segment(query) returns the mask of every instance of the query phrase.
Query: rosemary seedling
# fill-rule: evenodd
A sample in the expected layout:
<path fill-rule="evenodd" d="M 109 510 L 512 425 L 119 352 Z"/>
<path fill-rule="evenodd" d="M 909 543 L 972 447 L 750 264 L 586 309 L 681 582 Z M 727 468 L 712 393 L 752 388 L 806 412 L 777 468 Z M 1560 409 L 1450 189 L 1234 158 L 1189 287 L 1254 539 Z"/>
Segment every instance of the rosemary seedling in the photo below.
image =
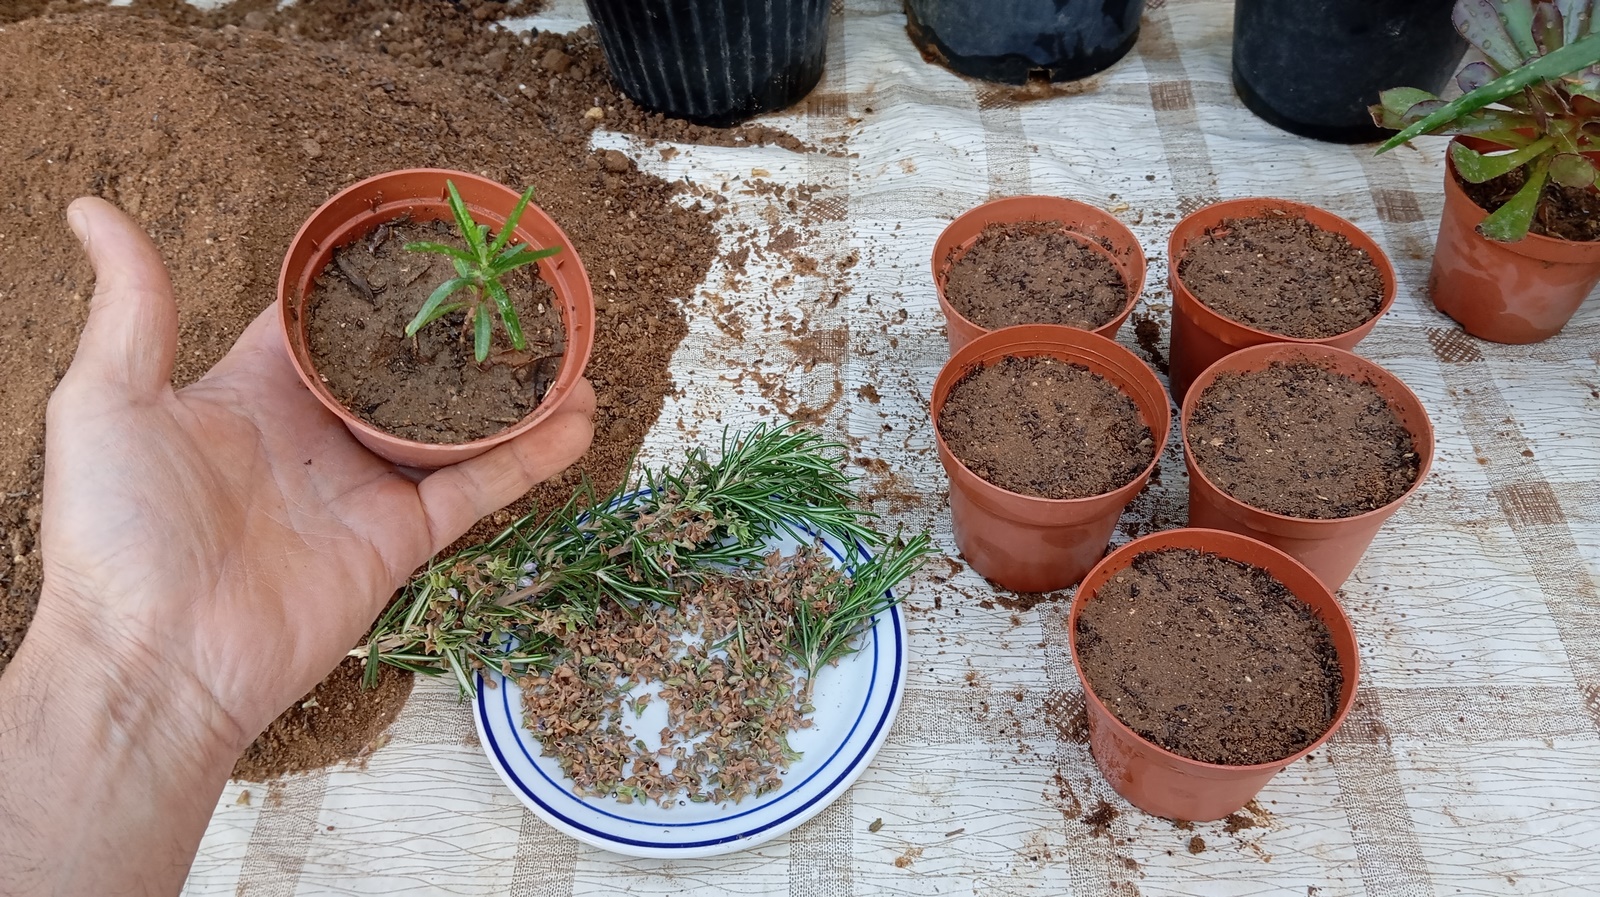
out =
<path fill-rule="evenodd" d="M 536 250 L 525 244 L 509 244 L 516 226 L 533 195 L 532 186 L 522 195 L 499 233 L 490 241 L 489 227 L 474 221 L 452 181 L 447 181 L 450 208 L 466 249 L 426 241 L 407 243 L 405 250 L 441 254 L 450 258 L 457 275 L 439 285 L 424 303 L 405 330 L 405 337 L 413 337 L 426 325 L 455 311 L 465 309 L 463 336 L 469 327 L 474 335 L 474 353 L 477 363 L 482 364 L 488 357 L 492 339 L 491 301 L 496 309 L 514 349 L 520 351 L 527 348 L 518 317 L 501 278 L 512 271 L 558 253 L 560 246 Z M 465 300 L 449 301 L 464 290 L 467 296 Z"/>
<path fill-rule="evenodd" d="M 770 539 L 786 535 L 806 544 L 823 535 L 847 547 L 846 567 L 855 567 L 845 594 L 826 594 L 803 612 L 792 654 L 810 673 L 844 655 L 872 615 L 892 603 L 887 590 L 912 572 L 929 548 L 925 534 L 897 546 L 870 526 L 874 515 L 856 507 L 842 447 L 804 429 L 760 425 L 741 435 L 724 435 L 716 461 L 697 448 L 678 467 L 637 470 L 614 492 L 601 498 L 586 486 L 549 516 L 528 515 L 488 543 L 434 563 L 411 582 L 375 625 L 367 644 L 351 653 L 365 658 L 368 682 L 375 682 L 379 662 L 426 674 L 452 673 L 465 694 L 474 692 L 472 670 L 488 667 L 511 677 L 549 666 L 553 649 L 552 621 L 567 632 L 593 623 L 603 602 L 614 601 L 626 609 L 654 603 L 675 604 L 683 584 L 709 572 L 755 571 L 768 561 Z M 857 546 L 875 555 L 864 562 Z"/>

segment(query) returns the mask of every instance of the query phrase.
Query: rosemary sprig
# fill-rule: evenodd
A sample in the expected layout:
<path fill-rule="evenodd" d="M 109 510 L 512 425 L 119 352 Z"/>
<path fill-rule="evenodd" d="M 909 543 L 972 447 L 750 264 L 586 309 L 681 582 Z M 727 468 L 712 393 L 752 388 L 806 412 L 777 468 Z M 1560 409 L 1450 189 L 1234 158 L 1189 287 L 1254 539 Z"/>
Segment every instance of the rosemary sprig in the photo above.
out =
<path fill-rule="evenodd" d="M 853 652 L 852 641 L 867 628 L 876 615 L 887 610 L 899 600 L 890 590 L 920 567 L 931 548 L 929 535 L 922 532 L 909 541 L 885 547 L 869 560 L 862 561 L 852 548 L 844 563 L 850 575 L 839 582 L 841 587 L 825 591 L 809 600 L 797 601 L 788 652 L 812 679 L 823 667 Z"/>
<path fill-rule="evenodd" d="M 474 692 L 472 670 L 488 667 L 512 676 L 549 664 L 555 626 L 568 630 L 592 624 L 603 601 L 616 600 L 624 609 L 648 602 L 675 603 L 683 579 L 710 570 L 753 570 L 766 561 L 768 539 L 786 534 L 806 544 L 819 535 L 877 550 L 888 540 L 869 525 L 873 513 L 853 507 L 852 479 L 843 473 L 844 449 L 809 430 L 762 424 L 739 436 L 724 433 L 717 461 L 696 447 L 677 469 L 636 470 L 614 493 L 599 498 L 585 485 L 560 509 L 540 520 L 532 513 L 486 544 L 436 562 L 406 586 L 375 625 L 367 643 L 350 653 L 365 658 L 367 682 L 374 685 L 380 662 L 424 674 L 453 674 L 465 695 Z M 868 617 L 858 613 L 870 604 L 865 582 L 858 596 L 838 602 L 847 612 L 835 623 L 812 621 L 815 637 L 796 657 L 820 665 L 836 658 Z M 923 536 L 917 552 L 890 551 L 883 561 L 861 564 L 861 573 L 879 583 L 877 597 L 910 571 L 927 546 Z"/>

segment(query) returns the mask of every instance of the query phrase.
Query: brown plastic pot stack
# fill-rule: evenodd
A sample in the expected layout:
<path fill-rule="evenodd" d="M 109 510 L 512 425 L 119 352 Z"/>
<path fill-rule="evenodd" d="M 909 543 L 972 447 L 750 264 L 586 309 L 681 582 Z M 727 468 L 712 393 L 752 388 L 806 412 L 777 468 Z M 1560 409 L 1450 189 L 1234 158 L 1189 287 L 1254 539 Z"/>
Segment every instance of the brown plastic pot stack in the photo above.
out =
<path fill-rule="evenodd" d="M 1071 604 L 1067 625 L 1069 645 L 1075 668 L 1084 687 L 1091 752 L 1106 779 L 1118 793 L 1145 812 L 1172 819 L 1207 822 L 1222 818 L 1246 805 L 1278 772 L 1322 746 L 1344 722 L 1354 701 L 1359 678 L 1359 654 L 1354 628 L 1329 588 L 1301 563 L 1271 546 L 1238 534 L 1205 529 L 1177 529 L 1150 534 L 1121 547 L 1100 562 L 1085 578 Z M 1082 669 L 1075 626 L 1084 607 L 1096 597 L 1097 590 L 1117 573 L 1127 568 L 1139 554 L 1169 548 L 1194 549 L 1263 568 L 1286 587 L 1328 626 L 1343 677 L 1338 706 L 1330 728 L 1304 750 L 1268 763 L 1240 766 L 1212 764 L 1182 757 L 1143 738 L 1115 717 L 1095 693 Z"/>
<path fill-rule="evenodd" d="M 490 436 L 460 444 L 430 444 L 398 437 L 361 420 L 340 403 L 317 374 L 308 348 L 305 309 L 316 278 L 332 260 L 334 250 L 368 235 L 380 225 L 406 217 L 416 221 L 451 220 L 446 181 L 454 183 L 475 220 L 498 231 L 517 203 L 521 194 L 503 185 L 470 173 L 436 169 L 409 169 L 385 173 L 349 186 L 318 208 L 301 227 L 284 258 L 278 288 L 280 321 L 296 371 L 309 389 L 369 450 L 396 464 L 430 470 L 473 458 L 540 425 L 567 400 L 582 375 L 593 345 L 595 312 L 588 274 L 570 241 L 555 222 L 534 204 L 528 204 L 515 229 L 515 241 L 537 248 L 560 246 L 562 251 L 538 262 L 540 277 L 552 287 L 560 304 L 566 343 L 561 366 L 543 401 L 524 419 Z"/>
<path fill-rule="evenodd" d="M 1428 288 L 1434 305 L 1474 336 L 1499 343 L 1522 344 L 1537 342 L 1559 333 L 1600 281 L 1600 242 L 1575 242 L 1532 233 L 1514 243 L 1497 242 L 1484 237 L 1476 230 L 1489 213 L 1467 196 L 1447 153 L 1444 206 Z M 1456 138 L 1481 152 L 1497 146 L 1483 141 Z"/>
<path fill-rule="evenodd" d="M 1214 361 L 1240 348 L 1275 342 L 1332 346 L 1350 350 L 1371 331 L 1396 300 L 1396 278 L 1390 260 L 1373 239 L 1354 224 L 1314 206 L 1275 198 L 1247 198 L 1224 201 L 1203 207 L 1181 220 L 1170 236 L 1168 246 L 1169 284 L 1173 298 L 1169 375 L 1173 397 L 1181 405 L 1193 380 Z M 1234 320 L 1206 306 L 1183 283 L 1178 271 L 1188 246 L 1227 219 L 1263 217 L 1274 214 L 1286 214 L 1305 219 L 1315 227 L 1340 234 L 1369 255 L 1385 282 L 1380 309 L 1364 324 L 1336 336 L 1316 339 L 1301 339 L 1265 331 Z"/>
<path fill-rule="evenodd" d="M 1434 451 L 1434 430 L 1424 405 L 1406 385 L 1386 369 L 1355 354 L 1329 346 L 1298 344 L 1268 344 L 1238 351 L 1210 366 L 1195 381 L 1181 408 L 1181 428 L 1189 480 L 1189 526 L 1231 531 L 1252 537 L 1284 551 L 1311 569 L 1331 589 L 1337 589 L 1344 583 L 1383 524 L 1411 497 L 1428 475 Z M 1419 472 L 1414 484 L 1402 495 L 1382 507 L 1351 517 L 1327 519 L 1295 518 L 1256 508 L 1227 494 L 1214 484 L 1197 464 L 1189 439 L 1190 420 L 1205 390 L 1225 371 L 1259 371 L 1275 362 L 1308 363 L 1373 385 L 1411 434 L 1419 459 Z"/>
<path fill-rule="evenodd" d="M 1124 306 L 1113 319 L 1092 331 L 1111 339 L 1131 312 L 1142 292 L 1145 278 L 1146 262 L 1141 246 L 1132 232 L 1111 214 L 1085 203 L 1053 196 L 1025 195 L 994 200 L 975 207 L 953 220 L 944 230 L 936 242 L 932 258 L 932 268 L 938 301 L 947 321 L 947 334 L 952 354 L 972 340 L 990 331 L 962 316 L 946 298 L 945 288 L 951 266 L 965 254 L 989 224 L 1060 221 L 1066 233 L 1107 258 L 1115 265 L 1128 291 Z M 1102 241 L 1111 243 L 1109 250 Z"/>
<path fill-rule="evenodd" d="M 950 501 L 955 539 L 962 555 L 975 571 L 1005 588 L 1021 592 L 1043 592 L 1071 587 L 1099 559 L 1126 504 L 1144 488 L 1170 432 L 1170 410 L 1165 394 L 1154 372 L 1128 350 L 1098 334 L 1059 325 L 1022 325 L 984 334 L 959 349 L 939 372 L 932 392 L 931 411 L 939 456 L 950 480 Z M 981 478 L 952 454 L 936 424 L 953 385 L 970 371 L 1005 357 L 1049 356 L 1080 365 L 1108 379 L 1135 402 L 1155 442 L 1154 456 L 1137 479 L 1111 492 L 1079 499 L 1048 499 L 1011 492 Z"/>

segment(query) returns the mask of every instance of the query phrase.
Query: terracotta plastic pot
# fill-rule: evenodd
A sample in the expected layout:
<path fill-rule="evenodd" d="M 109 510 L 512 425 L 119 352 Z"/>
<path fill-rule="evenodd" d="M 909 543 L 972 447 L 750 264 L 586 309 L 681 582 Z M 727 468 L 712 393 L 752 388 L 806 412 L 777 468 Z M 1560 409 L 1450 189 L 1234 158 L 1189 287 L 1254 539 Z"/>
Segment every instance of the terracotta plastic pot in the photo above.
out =
<path fill-rule="evenodd" d="M 1388 257 L 1364 231 L 1344 219 L 1311 205 L 1275 198 L 1248 198 L 1219 202 L 1200 209 L 1182 219 L 1172 233 L 1168 244 L 1169 284 L 1173 299 L 1169 377 L 1173 397 L 1181 405 L 1194 378 L 1219 358 L 1239 349 L 1267 343 L 1321 344 L 1350 350 L 1366 336 L 1393 304 L 1396 294 L 1396 276 Z M 1281 212 L 1305 219 L 1315 227 L 1343 235 L 1353 245 L 1365 251 L 1377 267 L 1385 285 L 1379 310 L 1360 326 L 1329 338 L 1301 339 L 1265 331 L 1231 319 L 1206 306 L 1184 285 L 1178 272 L 1187 247 L 1226 219 L 1259 217 Z"/>
<path fill-rule="evenodd" d="M 1278 772 L 1322 746 L 1343 723 L 1353 704 L 1359 677 L 1359 652 L 1352 623 L 1331 592 L 1310 570 L 1290 556 L 1261 542 L 1232 533 L 1203 529 L 1176 529 L 1151 534 L 1124 545 L 1104 559 L 1088 574 L 1073 599 L 1068 618 L 1068 639 L 1073 662 L 1084 688 L 1091 752 L 1111 787 L 1137 807 L 1156 816 L 1189 821 L 1209 821 L 1222 818 L 1246 805 Z M 1238 766 L 1212 764 L 1183 757 L 1142 738 L 1112 714 L 1097 695 L 1082 670 L 1075 626 L 1084 607 L 1111 577 L 1129 566 L 1139 554 L 1168 548 L 1195 549 L 1262 568 L 1287 587 L 1328 627 L 1343 676 L 1338 706 L 1329 729 L 1305 749 L 1273 762 Z"/>
<path fill-rule="evenodd" d="M 518 202 L 519 192 L 485 178 L 464 172 L 434 169 L 410 169 L 385 173 L 351 185 L 333 196 L 310 216 L 293 239 L 282 266 L 278 288 L 280 320 L 294 366 L 307 387 L 369 450 L 398 465 L 430 469 L 465 461 L 534 428 L 549 417 L 566 401 L 581 377 L 593 344 L 595 313 L 589 278 L 567 235 L 541 210 L 530 202 L 517 225 L 514 240 L 539 248 L 561 245 L 562 251 L 538 262 L 540 278 L 551 286 L 560 302 L 566 351 L 556 377 L 539 406 L 521 421 L 490 436 L 459 444 L 430 444 L 399 437 L 365 422 L 341 405 L 318 375 L 308 347 L 305 310 L 316 278 L 331 261 L 334 250 L 366 236 L 382 224 L 405 217 L 418 221 L 451 220 L 446 182 L 452 180 L 475 219 L 497 231 Z"/>
<path fill-rule="evenodd" d="M 1420 400 L 1403 382 L 1382 367 L 1355 354 L 1329 346 L 1294 344 L 1269 344 L 1241 350 L 1213 364 L 1196 379 L 1181 409 L 1182 436 L 1189 479 L 1189 525 L 1230 531 L 1250 536 L 1284 551 L 1311 569 L 1331 589 L 1338 589 L 1348 577 L 1383 524 L 1409 499 L 1428 475 L 1434 452 L 1434 433 L 1430 418 Z M 1253 372 L 1277 362 L 1307 363 L 1372 384 L 1412 436 L 1419 463 L 1418 477 L 1405 493 L 1382 507 L 1355 516 L 1329 519 L 1295 518 L 1256 508 L 1223 492 L 1197 464 L 1189 439 L 1190 420 L 1205 390 L 1224 371 Z"/>
<path fill-rule="evenodd" d="M 933 274 L 938 300 L 947 322 L 947 335 L 952 353 L 989 330 L 963 317 L 946 298 L 945 289 L 950 269 L 971 247 L 988 225 L 1043 221 L 1060 221 L 1068 234 L 1110 260 L 1120 274 L 1127 289 L 1126 301 L 1116 317 L 1092 331 L 1111 339 L 1131 313 L 1144 287 L 1146 260 L 1139 241 L 1131 231 L 1112 215 L 1092 205 L 1053 196 L 1025 195 L 994 200 L 975 207 L 953 220 L 943 231 L 935 244 L 932 259 Z M 1111 243 L 1109 250 L 1101 241 Z"/>
<path fill-rule="evenodd" d="M 1021 592 L 1044 592 L 1071 587 L 1099 559 L 1126 504 L 1144 488 L 1170 432 L 1170 408 L 1156 374 L 1128 350 L 1098 334 L 1058 325 L 1022 325 L 984 334 L 961 348 L 942 368 L 935 381 L 930 406 L 939 456 L 949 478 L 954 535 L 961 554 L 975 571 L 1005 588 Z M 1076 363 L 1109 380 L 1134 401 L 1156 444 L 1152 459 L 1137 478 L 1112 492 L 1079 499 L 1049 499 L 1014 493 L 980 478 L 952 453 L 936 426 L 952 386 L 970 371 L 1005 357 L 1048 356 Z"/>
<path fill-rule="evenodd" d="M 1467 196 L 1447 155 L 1444 207 L 1429 284 L 1433 304 L 1474 336 L 1499 343 L 1524 344 L 1544 340 L 1560 332 L 1600 280 L 1600 242 L 1574 242 L 1533 233 L 1514 243 L 1492 241 L 1479 234 L 1476 228 L 1489 214 Z M 1480 151 L 1490 145 L 1474 145 Z"/>

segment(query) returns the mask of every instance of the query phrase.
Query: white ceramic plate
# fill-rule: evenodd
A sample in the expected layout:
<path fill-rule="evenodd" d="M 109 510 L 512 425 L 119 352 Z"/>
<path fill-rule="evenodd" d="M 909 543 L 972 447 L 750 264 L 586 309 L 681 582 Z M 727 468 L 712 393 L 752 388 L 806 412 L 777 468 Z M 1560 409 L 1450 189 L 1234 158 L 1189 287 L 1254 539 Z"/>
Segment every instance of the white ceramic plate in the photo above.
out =
<path fill-rule="evenodd" d="M 760 797 L 747 797 L 739 803 L 698 804 L 687 801 L 665 808 L 653 804 L 624 804 L 610 797 L 578 797 L 553 758 L 542 756 L 539 744 L 523 726 L 521 689 L 498 674 L 480 675 L 474 718 L 488 758 L 508 786 L 534 813 L 559 830 L 583 842 L 618 853 L 642 857 L 705 857 L 738 851 L 774 839 L 816 815 L 854 783 L 886 739 L 903 695 L 908 667 L 908 638 L 903 614 L 898 606 L 876 617 L 873 628 L 860 637 L 860 651 L 818 674 L 812 695 L 814 727 L 791 733 L 789 743 L 804 756 L 786 771 L 784 787 Z M 642 717 L 628 726 L 655 746 L 667 712 L 661 701 L 651 701 Z M 840 563 L 844 554 L 839 546 L 823 538 L 824 545 Z M 792 539 L 772 543 L 787 553 L 798 547 Z"/>

